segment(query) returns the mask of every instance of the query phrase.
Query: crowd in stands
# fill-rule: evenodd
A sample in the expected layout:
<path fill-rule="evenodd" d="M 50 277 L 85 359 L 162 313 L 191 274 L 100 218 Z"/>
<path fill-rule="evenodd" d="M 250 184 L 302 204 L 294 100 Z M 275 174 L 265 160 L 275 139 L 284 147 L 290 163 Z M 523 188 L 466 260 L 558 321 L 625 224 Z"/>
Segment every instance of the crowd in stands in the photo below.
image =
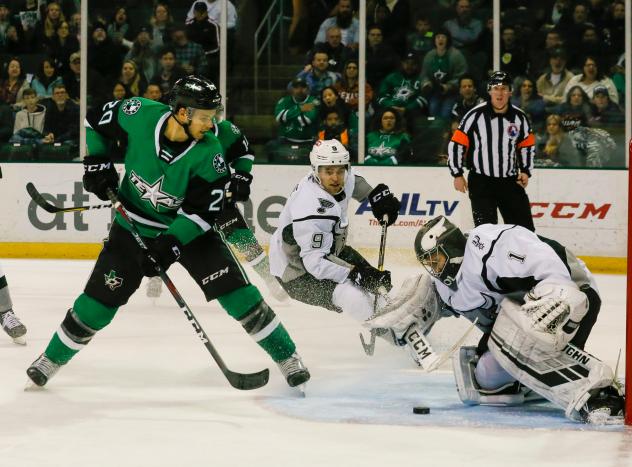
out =
<path fill-rule="evenodd" d="M 483 0 L 438 0 L 427 2 L 408 0 L 368 0 L 367 5 L 366 89 L 367 121 L 365 164 L 444 164 L 446 143 L 464 113 L 487 99 L 486 79 L 492 69 L 493 31 L 492 2 Z M 510 0 L 502 2 L 500 68 L 514 78 L 512 103 L 526 112 L 536 133 L 538 152 L 535 164 L 543 166 L 590 166 L 624 165 L 623 152 L 625 75 L 623 71 L 625 26 L 624 0 Z M 289 95 L 279 101 L 274 113 L 279 127 L 279 137 L 267 147 L 275 161 L 287 160 L 288 148 L 308 146 L 312 139 L 345 133 L 345 144 L 357 158 L 358 42 L 357 1 L 339 0 L 315 2 L 295 0 L 289 42 L 295 54 L 307 50 L 305 66 L 288 87 Z M 288 129 L 300 128 L 301 138 L 288 137 Z M 297 82 L 303 92 L 296 94 Z M 316 12 L 314 2 L 321 6 Z M 328 102 L 336 100 L 335 108 Z"/>

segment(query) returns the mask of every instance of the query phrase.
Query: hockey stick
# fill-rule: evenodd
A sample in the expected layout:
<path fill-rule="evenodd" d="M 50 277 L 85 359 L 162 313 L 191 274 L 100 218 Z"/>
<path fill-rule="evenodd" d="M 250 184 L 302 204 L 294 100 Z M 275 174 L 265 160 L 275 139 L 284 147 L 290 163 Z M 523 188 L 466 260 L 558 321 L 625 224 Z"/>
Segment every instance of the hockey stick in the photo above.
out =
<path fill-rule="evenodd" d="M 149 257 L 154 262 L 154 266 L 159 275 L 194 329 L 198 337 L 205 346 L 231 385 L 237 389 L 246 390 L 257 389 L 267 384 L 269 377 L 269 370 L 265 369 L 256 373 L 247 374 L 232 372 L 226 365 L 191 310 L 182 297 L 169 277 L 163 269 L 149 253 L 149 249 L 137 229 L 134 222 L 128 215 L 125 209 L 113 191 L 109 189 L 107 194 L 115 209 L 129 225 L 132 234 L 139 246 Z"/>
<path fill-rule="evenodd" d="M 388 225 L 387 224 L 388 218 L 385 214 L 381 222 L 381 227 L 382 225 L 378 261 L 378 270 L 383 271 L 384 269 L 384 263 L 386 243 Z M 369 343 L 367 344 L 362 333 L 360 333 L 360 337 L 361 343 L 366 355 L 371 356 L 374 354 L 377 330 L 375 329 L 371 329 Z M 373 308 L 375 314 L 379 294 L 385 293 L 381 291 L 376 293 Z"/>
<path fill-rule="evenodd" d="M 85 206 L 77 206 L 66 208 L 62 208 L 48 202 L 43 196 L 30 181 L 26 186 L 26 189 L 31 198 L 35 203 L 46 211 L 54 214 L 59 213 L 76 212 L 80 212 L 88 210 L 97 209 L 108 208 L 112 207 L 112 204 L 91 205 Z"/>

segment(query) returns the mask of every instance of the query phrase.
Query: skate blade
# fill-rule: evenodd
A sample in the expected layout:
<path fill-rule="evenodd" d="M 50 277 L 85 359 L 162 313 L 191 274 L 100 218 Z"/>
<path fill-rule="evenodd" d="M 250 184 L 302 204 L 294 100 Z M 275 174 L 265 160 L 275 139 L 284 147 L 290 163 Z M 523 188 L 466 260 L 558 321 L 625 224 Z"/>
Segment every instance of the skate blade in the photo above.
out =
<path fill-rule="evenodd" d="M 35 384 L 32 380 L 28 379 L 27 380 L 24 386 L 24 391 L 27 392 L 33 392 L 42 391 L 44 390 L 44 386 L 39 386 Z"/>
<path fill-rule="evenodd" d="M 22 345 L 26 345 L 26 339 L 24 335 L 22 336 L 16 337 L 12 338 L 12 339 L 15 344 Z"/>
<path fill-rule="evenodd" d="M 302 383 L 294 388 L 298 391 L 298 395 L 303 398 L 307 397 L 306 396 L 306 383 Z"/>

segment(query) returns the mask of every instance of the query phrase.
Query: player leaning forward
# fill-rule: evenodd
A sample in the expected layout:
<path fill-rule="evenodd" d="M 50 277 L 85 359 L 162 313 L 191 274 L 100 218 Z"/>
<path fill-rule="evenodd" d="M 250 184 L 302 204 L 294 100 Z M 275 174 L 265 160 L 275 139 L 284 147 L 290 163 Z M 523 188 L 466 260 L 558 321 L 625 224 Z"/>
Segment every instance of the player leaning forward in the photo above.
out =
<path fill-rule="evenodd" d="M 436 288 L 440 300 L 430 300 L 424 303 L 437 303 L 447 310 L 472 320 L 479 318 L 478 326 L 484 333 L 478 348 L 462 347 L 453 362 L 459 396 L 465 404 L 520 404 L 531 391 L 564 408 L 567 418 L 592 423 L 621 423 L 623 413 L 623 400 L 610 367 L 582 350 L 597 318 L 601 303 L 594 277 L 580 260 L 558 242 L 539 236 L 527 229 L 516 225 L 483 224 L 473 229 L 467 237 L 444 217 L 440 216 L 428 222 L 419 232 L 415 240 L 415 254 L 433 278 L 419 281 L 422 296 L 428 296 L 428 289 Z M 421 307 L 403 307 L 371 320 L 371 326 L 404 328 L 421 313 Z"/>
<path fill-rule="evenodd" d="M 169 106 L 143 98 L 134 98 L 109 103 L 87 118 L 88 155 L 85 159 L 84 188 L 102 199 L 107 199 L 107 189 L 114 189 L 149 247 L 151 254 L 165 270 L 175 261 L 179 261 L 201 288 L 208 301 L 217 298 L 221 305 L 277 363 L 291 387 L 301 384 L 310 378 L 295 349 L 295 345 L 281 323 L 246 276 L 219 233 L 212 228 L 225 200 L 225 189 L 230 180 L 220 144 L 215 136 L 208 133 L 221 98 L 214 84 L 204 78 L 189 76 L 177 81 L 171 93 Z M 138 287 L 143 277 L 157 274 L 149 258 L 140 250 L 124 219 L 118 213 L 83 293 L 77 298 L 43 353 L 27 370 L 28 377 L 37 385 L 42 386 L 101 330 L 111 322 L 120 306 L 124 305 Z M 106 140 L 126 143 L 124 179 L 118 188 L 118 175 L 107 155 Z"/>
<path fill-rule="evenodd" d="M 279 226 L 270 241 L 270 266 L 272 274 L 279 278 L 282 286 L 292 298 L 305 303 L 344 313 L 359 321 L 367 320 L 374 311 L 375 294 L 382 287 L 387 291 L 391 289 L 390 272 L 375 269 L 356 251 L 345 244 L 348 225 L 348 205 L 351 198 L 361 201 L 368 198 L 375 216 L 380 220 L 386 218 L 389 225 L 395 221 L 401 204 L 383 183 L 373 189 L 365 180 L 350 168 L 349 153 L 338 140 L 323 140 L 315 143 L 310 154 L 311 172 L 300 181 L 285 205 L 279 219 Z"/>

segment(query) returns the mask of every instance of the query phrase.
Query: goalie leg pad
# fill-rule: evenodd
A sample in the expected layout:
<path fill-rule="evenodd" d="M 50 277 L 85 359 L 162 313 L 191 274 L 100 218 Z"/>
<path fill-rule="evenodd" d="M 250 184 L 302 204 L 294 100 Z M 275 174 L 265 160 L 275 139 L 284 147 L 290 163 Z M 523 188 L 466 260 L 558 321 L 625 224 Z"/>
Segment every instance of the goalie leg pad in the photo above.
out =
<path fill-rule="evenodd" d="M 332 299 L 332 303 L 343 311 L 343 313 L 348 315 L 355 320 L 363 323 L 373 314 L 374 298 L 375 296 L 365 291 L 348 280 L 336 286 L 333 292 Z M 378 308 L 384 305 L 384 298 L 378 297 Z"/>
<path fill-rule="evenodd" d="M 550 401 L 564 409 L 567 417 L 576 420 L 580 419 L 578 411 L 585 403 L 595 389 L 611 386 L 614 376 L 612 370 L 602 362 L 591 355 L 569 344 L 561 352 L 544 345 L 532 336 L 530 325 L 519 305 L 512 300 L 506 299 L 501 304 L 499 314 L 491 334 L 489 345 L 490 352 L 502 367 L 518 381 Z"/>

